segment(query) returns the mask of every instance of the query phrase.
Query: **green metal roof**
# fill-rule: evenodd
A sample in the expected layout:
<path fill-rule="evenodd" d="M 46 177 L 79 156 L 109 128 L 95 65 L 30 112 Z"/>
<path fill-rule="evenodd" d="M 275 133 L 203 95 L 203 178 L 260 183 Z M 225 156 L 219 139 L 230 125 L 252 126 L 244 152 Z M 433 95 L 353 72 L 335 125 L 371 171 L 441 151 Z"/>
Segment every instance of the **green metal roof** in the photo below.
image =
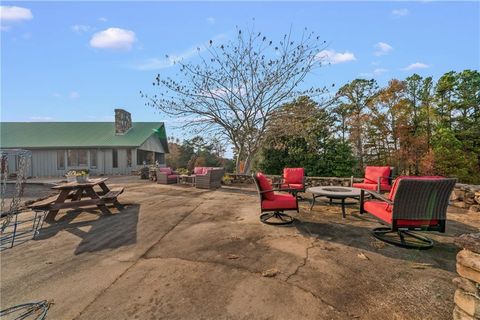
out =
<path fill-rule="evenodd" d="M 6 122 L 0 122 L 0 146 L 3 148 L 48 148 L 87 147 L 138 147 L 154 133 L 160 138 L 166 152 L 168 152 L 168 147 L 165 128 L 163 123 L 159 122 L 136 122 L 132 123 L 132 128 L 123 135 L 115 135 L 115 127 L 113 122 Z"/>

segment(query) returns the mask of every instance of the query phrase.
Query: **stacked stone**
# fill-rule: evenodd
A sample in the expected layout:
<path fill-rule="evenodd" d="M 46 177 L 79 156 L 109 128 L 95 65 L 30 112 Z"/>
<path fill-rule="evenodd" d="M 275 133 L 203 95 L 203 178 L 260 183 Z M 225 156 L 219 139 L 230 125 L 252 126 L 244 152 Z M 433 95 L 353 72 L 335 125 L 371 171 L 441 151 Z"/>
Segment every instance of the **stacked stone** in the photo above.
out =
<path fill-rule="evenodd" d="M 453 191 L 450 199 L 452 205 L 461 208 L 467 209 L 473 212 L 480 212 L 480 186 L 476 185 L 456 184 L 454 191 Z"/>
<path fill-rule="evenodd" d="M 464 248 L 457 254 L 456 263 L 457 273 L 461 276 L 452 280 L 457 287 L 454 297 L 455 307 L 453 313 L 453 320 L 465 320 L 480 319 L 480 233 L 474 234 L 465 234 L 456 239 L 455 242 L 459 247 Z"/>

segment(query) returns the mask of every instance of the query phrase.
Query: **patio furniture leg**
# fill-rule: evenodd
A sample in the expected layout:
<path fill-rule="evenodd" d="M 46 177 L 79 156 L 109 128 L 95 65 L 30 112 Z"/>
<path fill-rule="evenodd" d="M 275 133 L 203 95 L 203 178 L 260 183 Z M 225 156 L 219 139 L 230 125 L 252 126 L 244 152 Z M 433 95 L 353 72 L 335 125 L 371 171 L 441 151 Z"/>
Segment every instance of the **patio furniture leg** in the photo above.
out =
<path fill-rule="evenodd" d="M 428 249 L 432 248 L 434 244 L 433 240 L 415 233 L 406 230 L 402 230 L 394 231 L 387 227 L 381 227 L 373 229 L 372 233 L 374 237 L 380 240 L 393 245 L 409 249 L 420 249 L 418 250 Z M 393 234 L 397 232 L 398 238 L 396 238 Z"/>
<path fill-rule="evenodd" d="M 316 197 L 317 196 L 313 195 L 311 204 L 310 209 L 311 212 L 315 203 Z"/>
<path fill-rule="evenodd" d="M 346 218 L 345 205 L 345 198 L 342 198 L 341 200 L 342 214 L 343 218 Z"/>
<path fill-rule="evenodd" d="M 84 189 L 86 190 L 85 191 L 88 196 L 92 199 L 96 199 L 100 200 L 100 198 L 93 189 L 94 188 L 89 187 Z M 105 204 L 97 204 L 97 206 L 102 212 L 103 213 L 109 215 L 111 214 L 111 211 L 107 208 Z"/>
<path fill-rule="evenodd" d="M 70 193 L 70 190 L 64 189 L 66 190 L 62 190 L 55 201 L 54 204 L 59 204 L 64 203 Z M 49 210 L 45 218 L 45 221 L 50 222 L 54 222 L 55 218 L 55 217 L 59 211 L 59 209 L 54 209 L 56 210 Z"/>
<path fill-rule="evenodd" d="M 260 217 L 261 222 L 266 224 L 273 225 L 284 225 L 293 223 L 294 219 L 294 218 L 282 212 L 276 211 L 274 212 L 270 212 L 262 214 Z"/>

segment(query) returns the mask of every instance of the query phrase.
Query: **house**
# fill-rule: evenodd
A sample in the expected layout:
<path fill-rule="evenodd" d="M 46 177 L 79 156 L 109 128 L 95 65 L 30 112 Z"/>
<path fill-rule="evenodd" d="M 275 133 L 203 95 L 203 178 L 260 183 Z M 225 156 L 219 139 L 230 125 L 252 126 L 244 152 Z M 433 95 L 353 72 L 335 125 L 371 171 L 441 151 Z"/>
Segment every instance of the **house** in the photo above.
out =
<path fill-rule="evenodd" d="M 146 164 L 153 164 L 157 161 L 160 166 L 165 166 L 165 155 L 168 151 L 167 137 L 164 124 L 160 122 L 132 122 L 130 113 L 122 109 L 115 109 L 115 122 L 2 122 L 0 126 L 0 149 L 23 149 L 30 150 L 32 154 L 29 176 L 37 177 L 60 176 L 73 169 L 88 169 L 92 175 L 130 174 L 134 170 L 138 170 Z"/>

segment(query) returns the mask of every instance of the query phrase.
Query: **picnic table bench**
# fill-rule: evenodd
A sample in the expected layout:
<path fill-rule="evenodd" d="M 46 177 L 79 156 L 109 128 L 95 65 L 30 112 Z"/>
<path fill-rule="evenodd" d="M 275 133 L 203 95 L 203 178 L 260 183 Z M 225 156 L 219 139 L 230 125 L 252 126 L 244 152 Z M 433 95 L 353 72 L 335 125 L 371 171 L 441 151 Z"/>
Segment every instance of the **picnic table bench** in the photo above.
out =
<path fill-rule="evenodd" d="M 52 222 L 60 209 L 72 208 L 73 209 L 95 205 L 105 214 L 112 214 L 105 204 L 112 203 L 119 211 L 124 207 L 118 202 L 117 197 L 124 192 L 124 187 L 109 189 L 105 182 L 109 178 L 98 178 L 96 179 L 91 179 L 85 182 L 73 182 L 63 183 L 53 187 L 54 190 L 60 190 L 59 194 L 31 204 L 28 207 L 34 210 L 49 210 L 44 220 Z M 102 189 L 97 192 L 93 187 L 98 186 Z M 91 199 L 81 199 L 87 197 Z"/>

